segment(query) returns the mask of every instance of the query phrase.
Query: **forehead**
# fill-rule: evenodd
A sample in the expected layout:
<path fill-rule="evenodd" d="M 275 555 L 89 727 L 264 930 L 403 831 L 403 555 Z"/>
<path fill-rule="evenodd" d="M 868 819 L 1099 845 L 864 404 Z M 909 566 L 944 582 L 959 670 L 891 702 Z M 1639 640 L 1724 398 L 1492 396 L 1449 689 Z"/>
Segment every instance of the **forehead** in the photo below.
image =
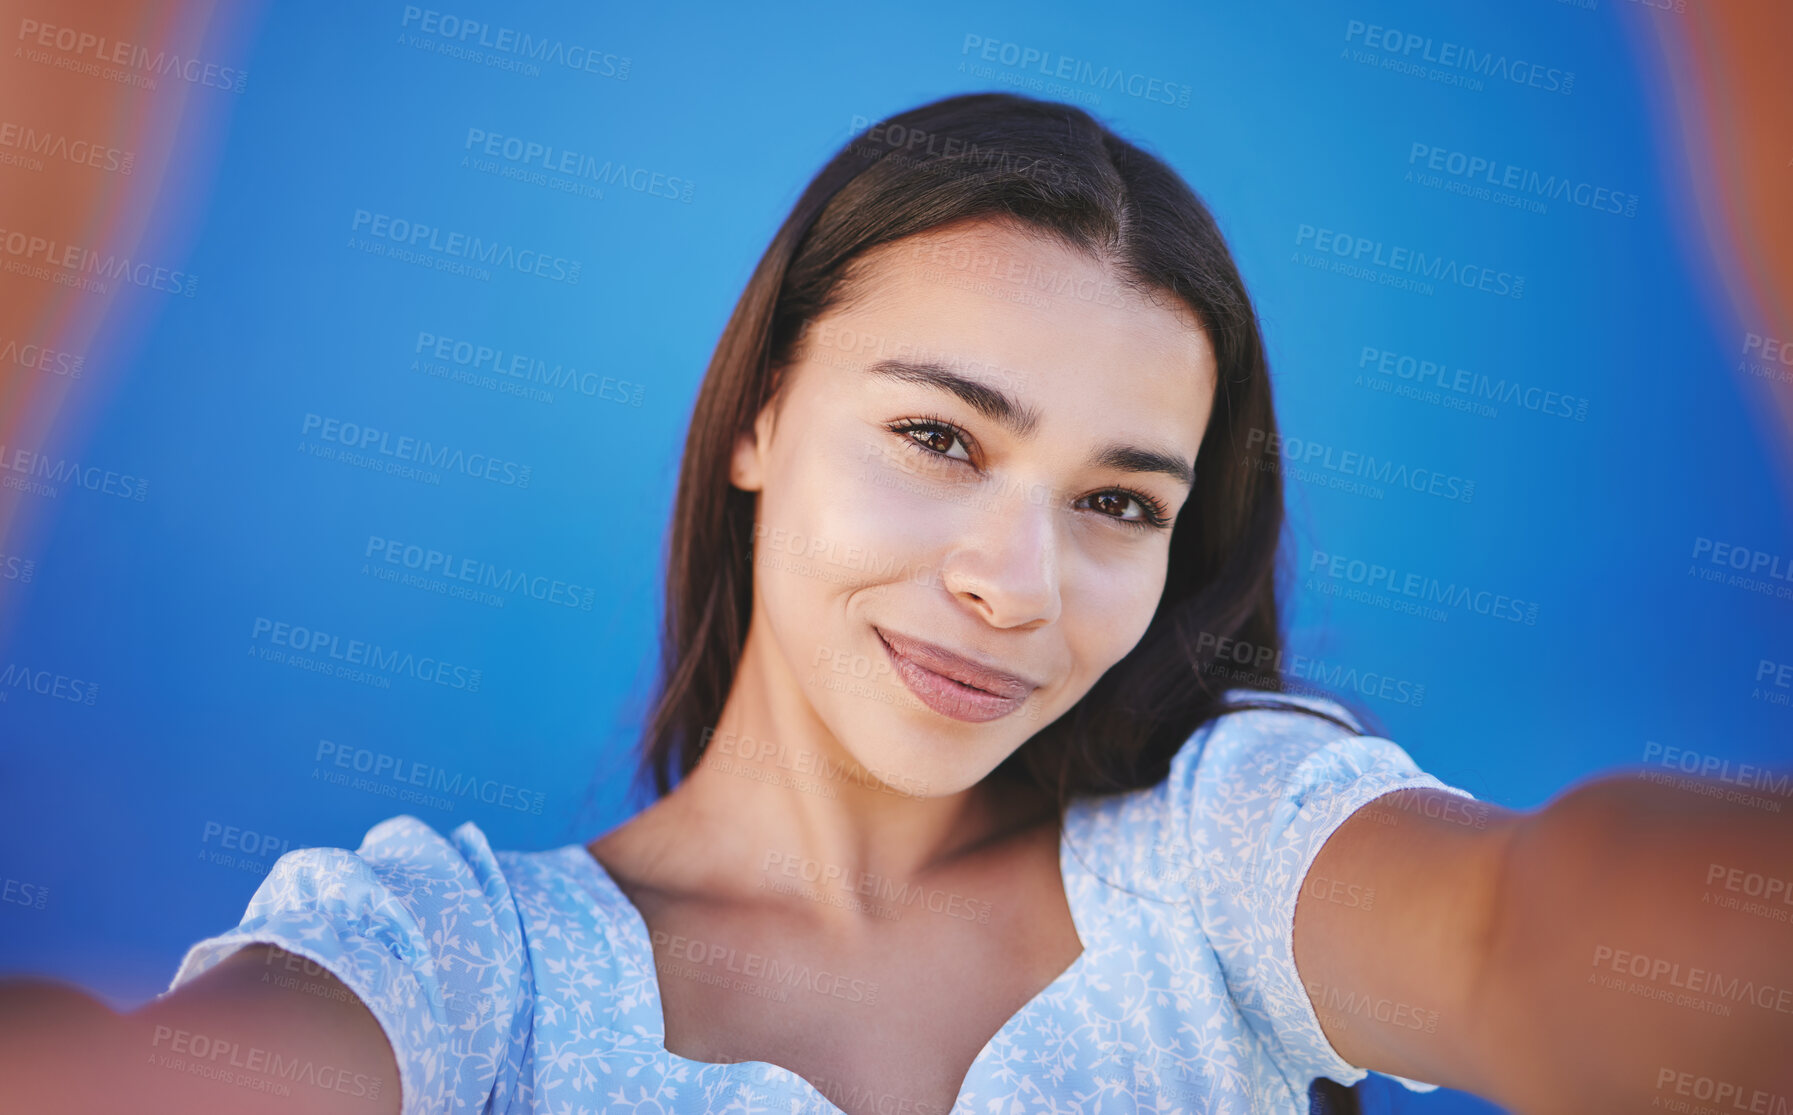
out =
<path fill-rule="evenodd" d="M 1003 221 L 973 220 L 938 228 L 879 247 L 853 262 L 837 303 L 809 333 L 811 360 L 841 367 L 862 366 L 880 359 L 922 359 L 950 365 L 1048 407 L 1056 400 L 1138 413 L 1155 412 L 1198 437 L 1206 422 L 1217 375 L 1212 348 L 1193 310 L 1169 294 L 1136 290 L 1109 266 L 1053 236 Z"/>

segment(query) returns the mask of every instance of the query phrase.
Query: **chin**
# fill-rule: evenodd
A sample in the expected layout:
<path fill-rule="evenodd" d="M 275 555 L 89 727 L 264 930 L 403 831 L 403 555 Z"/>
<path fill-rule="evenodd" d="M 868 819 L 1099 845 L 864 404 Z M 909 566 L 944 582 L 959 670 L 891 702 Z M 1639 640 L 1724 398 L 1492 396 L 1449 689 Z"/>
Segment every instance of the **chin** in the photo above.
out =
<path fill-rule="evenodd" d="M 885 738 L 869 747 L 855 748 L 843 742 L 843 747 L 867 773 L 856 784 L 898 798 L 916 799 L 949 797 L 974 787 L 1010 753 L 984 755 L 981 748 L 972 750 L 953 742 L 947 734 L 911 728 L 898 739 L 889 738 L 890 724 L 880 725 Z"/>

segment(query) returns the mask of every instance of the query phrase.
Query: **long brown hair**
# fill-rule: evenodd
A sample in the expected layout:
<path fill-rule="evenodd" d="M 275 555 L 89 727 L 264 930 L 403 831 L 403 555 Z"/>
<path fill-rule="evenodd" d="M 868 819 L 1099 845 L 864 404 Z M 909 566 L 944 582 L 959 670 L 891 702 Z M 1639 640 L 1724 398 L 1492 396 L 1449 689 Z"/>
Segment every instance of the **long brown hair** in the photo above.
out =
<path fill-rule="evenodd" d="M 1280 650 L 1276 579 L 1284 509 L 1278 470 L 1264 447 L 1277 444 L 1270 380 L 1256 313 L 1223 237 L 1202 201 L 1170 167 L 1073 106 L 1003 92 L 951 96 L 891 117 L 847 144 L 814 177 L 764 253 L 726 324 L 697 395 L 684 453 L 669 541 L 661 673 L 641 757 L 661 796 L 693 768 L 729 694 L 747 633 L 752 601 L 751 549 L 755 496 L 730 484 L 732 446 L 779 389 L 782 371 L 798 358 L 806 326 L 841 300 L 852 262 L 874 247 L 968 218 L 1007 219 L 1045 232 L 1106 262 L 1132 287 L 1181 298 L 1203 325 L 1219 365 L 1217 395 L 1196 462 L 1196 483 L 1174 528 L 1163 595 L 1145 635 L 1074 707 L 1034 735 L 996 769 L 999 776 L 1024 778 L 1057 798 L 1138 789 L 1163 780 L 1171 758 L 1195 729 L 1222 713 L 1261 705 L 1224 700 L 1225 688 L 1281 691 Z M 1219 650 L 1249 646 L 1251 669 L 1239 670 Z"/>

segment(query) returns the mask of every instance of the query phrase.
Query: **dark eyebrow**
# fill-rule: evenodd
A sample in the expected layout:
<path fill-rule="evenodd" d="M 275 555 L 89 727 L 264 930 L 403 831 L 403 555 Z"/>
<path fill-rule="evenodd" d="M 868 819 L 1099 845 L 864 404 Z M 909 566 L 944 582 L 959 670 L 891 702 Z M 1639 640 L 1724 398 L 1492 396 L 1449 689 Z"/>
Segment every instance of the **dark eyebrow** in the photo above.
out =
<path fill-rule="evenodd" d="M 1021 438 L 1029 438 L 1038 426 L 1041 414 L 1035 409 L 1019 402 L 1000 390 L 961 375 L 939 364 L 893 360 L 881 360 L 866 366 L 868 372 L 948 391 L 985 416 Z M 1110 444 L 1090 459 L 1091 466 L 1135 473 L 1160 473 L 1171 477 L 1186 487 L 1193 487 L 1193 467 L 1178 454 L 1123 444 Z"/>

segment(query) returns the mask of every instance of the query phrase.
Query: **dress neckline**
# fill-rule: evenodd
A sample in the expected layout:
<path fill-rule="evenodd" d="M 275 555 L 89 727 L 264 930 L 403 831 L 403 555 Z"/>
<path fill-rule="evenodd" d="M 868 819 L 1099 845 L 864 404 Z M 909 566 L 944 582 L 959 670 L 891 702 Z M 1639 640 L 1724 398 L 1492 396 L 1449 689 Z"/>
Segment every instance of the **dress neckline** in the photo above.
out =
<path fill-rule="evenodd" d="M 845 1114 L 810 1081 L 790 1068 L 768 1061 L 710 1062 L 683 1057 L 665 1048 L 665 1009 L 660 990 L 658 968 L 645 918 L 603 865 L 585 845 L 570 845 L 563 850 L 584 861 L 589 877 L 628 913 L 623 923 L 628 946 L 641 970 L 649 974 L 646 1010 L 653 1028 L 648 1035 L 657 1053 L 679 1063 L 694 1066 L 720 1066 L 727 1069 L 757 1069 L 768 1072 L 810 1096 L 828 1113 Z M 1077 957 L 1049 983 L 1009 1016 L 976 1053 L 964 1076 L 947 1115 L 960 1112 L 968 1084 L 1001 1040 L 1052 995 L 1081 978 L 1091 960 L 1090 933 L 1094 923 L 1080 906 L 1079 896 L 1085 888 L 1071 885 L 1072 863 L 1078 863 L 1072 844 L 1072 829 L 1081 823 L 1087 802 L 1079 797 L 1068 804 L 1060 829 L 1058 845 L 1059 874 L 1069 913 L 1082 948 Z"/>

